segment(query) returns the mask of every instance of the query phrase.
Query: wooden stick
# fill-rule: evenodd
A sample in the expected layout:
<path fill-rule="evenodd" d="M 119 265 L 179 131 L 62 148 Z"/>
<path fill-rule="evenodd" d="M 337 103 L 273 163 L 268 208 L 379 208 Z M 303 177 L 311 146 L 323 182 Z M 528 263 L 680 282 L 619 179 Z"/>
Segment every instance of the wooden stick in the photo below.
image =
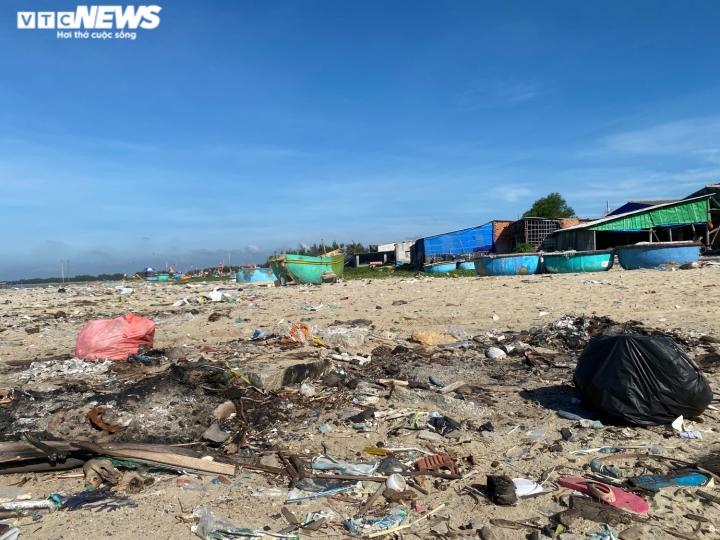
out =
<path fill-rule="evenodd" d="M 384 492 L 387 486 L 383 483 L 378 488 L 375 492 L 368 500 L 358 512 L 355 517 L 362 517 L 372 506 L 376 501 Z"/>
<path fill-rule="evenodd" d="M 446 386 L 440 389 L 439 392 L 441 394 L 446 394 L 456 390 L 461 387 L 467 384 L 466 383 L 466 382 L 462 380 L 456 382 Z"/>
<path fill-rule="evenodd" d="M 407 381 L 398 380 L 394 379 L 379 379 L 375 382 L 384 386 L 409 386 L 409 382 Z"/>

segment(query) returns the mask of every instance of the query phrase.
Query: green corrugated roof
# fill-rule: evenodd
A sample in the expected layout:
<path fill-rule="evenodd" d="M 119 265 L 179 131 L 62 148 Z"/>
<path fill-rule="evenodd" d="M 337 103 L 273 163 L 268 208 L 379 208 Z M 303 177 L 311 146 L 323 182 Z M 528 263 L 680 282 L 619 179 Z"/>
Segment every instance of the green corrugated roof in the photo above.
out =
<path fill-rule="evenodd" d="M 681 201 L 675 203 L 665 204 L 620 215 L 602 219 L 577 227 L 595 231 L 626 231 L 648 229 L 659 226 L 678 225 L 707 222 L 711 220 L 710 215 L 710 208 L 720 208 L 719 204 L 709 196 Z"/>

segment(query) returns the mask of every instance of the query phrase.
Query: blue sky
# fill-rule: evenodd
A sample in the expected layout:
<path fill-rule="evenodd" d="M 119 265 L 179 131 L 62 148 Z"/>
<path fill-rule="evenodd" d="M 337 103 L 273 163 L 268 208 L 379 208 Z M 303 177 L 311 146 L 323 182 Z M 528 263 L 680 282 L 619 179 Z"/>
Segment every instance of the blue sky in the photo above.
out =
<path fill-rule="evenodd" d="M 325 1 L 160 1 L 160 23 L 154 30 L 137 29 L 136 39 L 58 39 L 55 30 L 18 30 L 17 11 L 74 11 L 77 3 L 60 0 L 6 0 L 0 4 L 0 223 L 4 232 L 0 279 L 59 275 L 60 260 L 71 260 L 71 273 L 126 272 L 149 265 L 177 261 L 181 267 L 216 264 L 231 252 L 232 263 L 258 261 L 282 247 L 320 241 L 386 242 L 438 233 L 500 219 L 516 219 L 537 198 L 558 190 L 581 217 L 600 217 L 608 199 L 614 208 L 631 199 L 682 197 L 720 178 L 720 3 L 635 2 Z"/>

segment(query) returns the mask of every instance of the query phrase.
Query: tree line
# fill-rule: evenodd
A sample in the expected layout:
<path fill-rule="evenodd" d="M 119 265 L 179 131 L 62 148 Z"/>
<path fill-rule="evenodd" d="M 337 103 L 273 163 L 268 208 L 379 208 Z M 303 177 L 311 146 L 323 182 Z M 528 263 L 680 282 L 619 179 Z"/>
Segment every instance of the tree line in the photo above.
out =
<path fill-rule="evenodd" d="M 352 241 L 348 244 L 340 243 L 338 244 L 335 240 L 330 244 L 324 244 L 321 240 L 320 244 L 305 245 L 301 244 L 296 248 L 285 251 L 285 253 L 291 254 L 311 256 L 321 256 L 328 252 L 343 248 L 346 254 L 356 254 L 369 252 L 369 247 L 366 246 L 359 242 Z"/>
<path fill-rule="evenodd" d="M 31 284 L 56 283 L 60 283 L 64 281 L 66 283 L 71 283 L 109 280 L 114 281 L 123 280 L 124 274 L 122 273 L 116 273 L 112 274 L 100 274 L 95 276 L 91 275 L 78 275 L 71 277 L 63 277 L 36 278 L 8 281 L 4 282 L 8 285 Z"/>

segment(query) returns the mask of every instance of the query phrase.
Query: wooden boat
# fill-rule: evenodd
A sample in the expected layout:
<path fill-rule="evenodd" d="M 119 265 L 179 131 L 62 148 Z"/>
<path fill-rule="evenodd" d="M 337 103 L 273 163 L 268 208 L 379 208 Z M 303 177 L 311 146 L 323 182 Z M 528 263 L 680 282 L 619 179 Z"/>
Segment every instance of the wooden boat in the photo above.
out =
<path fill-rule="evenodd" d="M 570 251 L 551 253 L 546 253 L 542 255 L 542 268 L 544 272 L 549 274 L 594 272 L 607 271 L 612 268 L 614 261 L 614 249 L 599 251 Z"/>
<path fill-rule="evenodd" d="M 460 270 L 473 270 L 475 269 L 474 262 L 472 261 L 459 261 L 457 264 L 457 269 Z"/>
<path fill-rule="evenodd" d="M 536 253 L 518 253 L 516 254 L 509 254 L 482 256 L 474 260 L 475 270 L 479 276 L 528 275 L 537 273 L 540 265 L 540 255 Z"/>
<path fill-rule="evenodd" d="M 617 248 L 618 260 L 623 269 L 627 270 L 642 269 L 651 269 L 667 263 L 683 264 L 698 261 L 699 257 L 701 244 L 692 242 L 666 242 L 662 243 L 640 243 Z"/>
<path fill-rule="evenodd" d="M 453 271 L 457 269 L 457 263 L 454 261 L 441 261 L 439 262 L 429 263 L 424 265 L 423 268 L 424 272 L 429 273 L 445 273 Z"/>
<path fill-rule="evenodd" d="M 332 271 L 337 277 L 343 276 L 345 252 L 341 250 L 336 250 L 323 256 L 309 256 L 289 254 L 282 254 L 269 260 L 270 266 L 276 277 L 284 284 L 295 283 L 299 284 L 308 283 L 318 284 L 322 283 L 322 276 L 324 272 Z"/>
<path fill-rule="evenodd" d="M 236 274 L 236 283 L 263 284 L 272 284 L 278 279 L 271 268 L 247 267 L 242 267 Z"/>

